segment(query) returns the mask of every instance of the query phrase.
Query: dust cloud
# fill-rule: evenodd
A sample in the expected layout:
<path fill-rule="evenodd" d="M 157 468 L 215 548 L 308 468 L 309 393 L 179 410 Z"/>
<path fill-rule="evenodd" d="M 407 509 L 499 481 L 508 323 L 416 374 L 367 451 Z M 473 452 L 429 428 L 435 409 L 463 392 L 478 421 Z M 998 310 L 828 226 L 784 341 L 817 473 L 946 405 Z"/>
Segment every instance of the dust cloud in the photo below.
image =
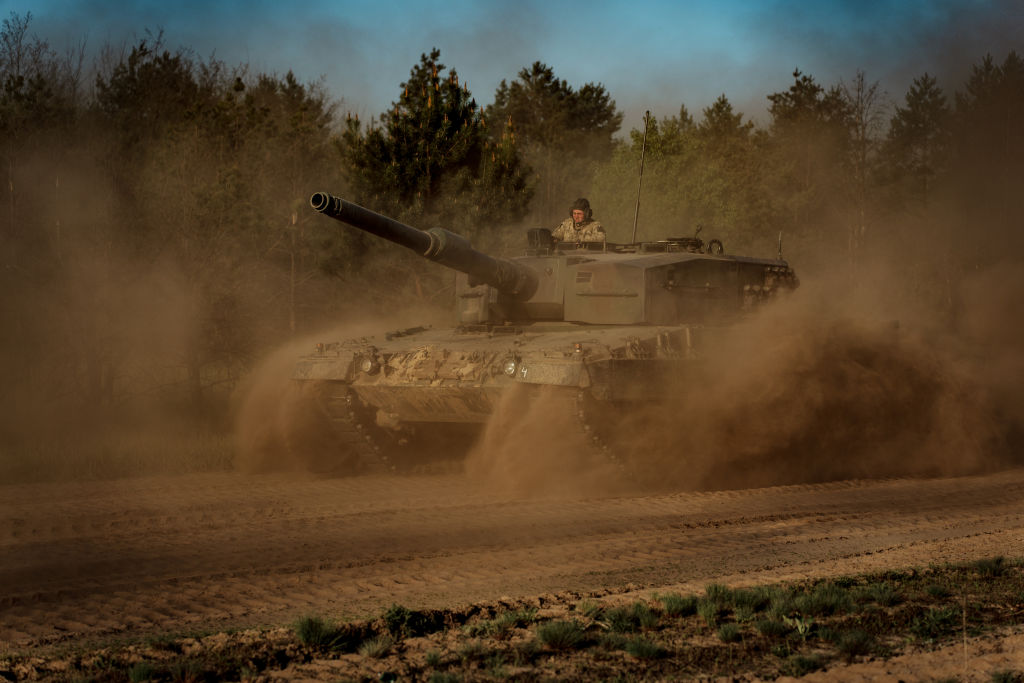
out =
<path fill-rule="evenodd" d="M 420 325 L 434 326 L 448 323 L 447 316 L 433 309 L 425 309 L 414 319 L 405 313 L 388 316 L 353 316 L 344 323 L 300 338 L 279 348 L 259 362 L 238 385 L 231 400 L 234 429 L 234 464 L 236 469 L 246 473 L 279 472 L 333 474 L 353 474 L 356 468 L 346 466 L 347 453 L 341 452 L 330 427 L 309 389 L 300 387 L 291 379 L 297 360 L 302 356 L 312 353 L 317 343 L 328 343 L 365 338 L 382 338 L 385 332 Z"/>
<path fill-rule="evenodd" d="M 739 324 L 718 330 L 705 329 L 701 357 L 665 379 L 668 399 L 607 411 L 593 425 L 624 465 L 597 457 L 582 441 L 571 404 L 550 394 L 521 392 L 506 397 L 467 463 L 468 474 L 496 488 L 540 495 L 605 495 L 627 491 L 728 489 L 861 478 L 964 475 L 1019 464 L 1024 402 L 1018 379 L 1022 376 L 1021 321 L 1010 312 L 1021 310 L 1024 267 L 1006 264 L 967 278 L 958 294 L 959 324 L 955 330 L 941 325 L 898 289 L 907 285 L 900 274 L 879 266 L 862 274 L 855 286 L 847 274 L 821 276 Z"/>
<path fill-rule="evenodd" d="M 469 453 L 466 463 L 466 475 L 479 485 L 504 493 L 548 497 L 576 497 L 597 494 L 613 494 L 628 491 L 631 485 L 618 463 L 595 452 L 588 444 L 579 424 L 574 403 L 575 392 L 561 387 L 549 387 L 518 384 L 513 386 L 504 394 L 478 440 Z"/>

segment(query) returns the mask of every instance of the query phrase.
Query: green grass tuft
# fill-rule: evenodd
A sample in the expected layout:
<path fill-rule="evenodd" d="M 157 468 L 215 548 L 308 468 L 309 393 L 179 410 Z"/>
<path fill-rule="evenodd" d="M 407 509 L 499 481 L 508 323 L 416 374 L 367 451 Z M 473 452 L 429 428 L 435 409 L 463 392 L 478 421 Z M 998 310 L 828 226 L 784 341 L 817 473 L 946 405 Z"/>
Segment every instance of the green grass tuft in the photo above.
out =
<path fill-rule="evenodd" d="M 1001 556 L 979 560 L 975 562 L 974 566 L 981 576 L 987 578 L 991 578 L 1001 576 L 1005 573 L 1008 568 L 1005 558 Z"/>
<path fill-rule="evenodd" d="M 604 614 L 604 621 L 612 631 L 623 633 L 633 632 L 643 629 L 650 629 L 656 627 L 660 618 L 645 602 L 637 602 L 630 606 L 623 606 L 607 609 Z"/>
<path fill-rule="evenodd" d="M 130 683 L 142 683 L 146 681 L 154 680 L 157 676 L 157 669 L 152 663 L 145 661 L 138 661 L 129 669 L 128 676 Z"/>
<path fill-rule="evenodd" d="M 576 620 L 554 620 L 541 625 L 537 628 L 537 636 L 540 642 L 552 649 L 562 651 L 576 649 L 582 646 L 586 639 L 586 635 L 582 626 Z"/>
<path fill-rule="evenodd" d="M 656 596 L 656 598 L 662 605 L 663 610 L 666 615 L 670 617 L 686 617 L 696 614 L 698 599 L 694 596 L 683 596 L 677 593 L 671 593 L 661 596 Z"/>
<path fill-rule="evenodd" d="M 725 643 L 731 643 L 740 641 L 742 638 L 741 630 L 738 624 L 732 623 L 727 623 L 719 627 L 717 634 L 719 640 Z"/>
<path fill-rule="evenodd" d="M 865 587 L 861 592 L 862 597 L 884 607 L 893 607 L 903 602 L 905 598 L 900 591 L 888 583 L 873 583 Z"/>
<path fill-rule="evenodd" d="M 697 606 L 697 614 L 708 626 L 713 628 L 717 626 L 720 617 L 723 611 L 716 602 L 703 599 L 699 599 Z"/>
<path fill-rule="evenodd" d="M 946 587 L 942 585 L 933 583 L 926 586 L 925 591 L 930 597 L 937 598 L 945 598 L 951 596 L 951 591 Z"/>
<path fill-rule="evenodd" d="M 849 612 L 853 610 L 853 600 L 850 592 L 847 588 L 839 586 L 833 582 L 819 584 L 809 593 L 797 596 L 794 601 L 794 607 L 802 614 L 814 616 L 827 616 Z"/>
<path fill-rule="evenodd" d="M 456 653 L 460 660 L 464 662 L 468 662 L 481 661 L 487 658 L 491 652 L 481 640 L 472 640 L 465 643 L 458 649 Z"/>
<path fill-rule="evenodd" d="M 432 672 L 430 676 L 427 679 L 428 683 L 461 683 L 462 678 L 455 674 L 446 672 Z"/>
<path fill-rule="evenodd" d="M 668 655 L 668 651 L 660 645 L 646 638 L 638 637 L 627 641 L 623 648 L 626 652 L 635 658 L 639 659 L 648 660 L 662 658 Z"/>
<path fill-rule="evenodd" d="M 870 653 L 874 646 L 874 638 L 871 634 L 859 629 L 856 629 L 843 633 L 836 644 L 838 651 L 848 660 L 852 660 L 854 657 Z"/>
<path fill-rule="evenodd" d="M 364 641 L 358 648 L 358 653 L 363 656 L 375 659 L 383 658 L 389 653 L 394 644 L 394 639 L 389 635 L 381 635 Z"/>
<path fill-rule="evenodd" d="M 601 604 L 591 600 L 585 600 L 577 604 L 576 610 L 586 618 L 597 620 L 603 619 L 605 608 Z"/>
<path fill-rule="evenodd" d="M 792 631 L 791 627 L 781 621 L 770 619 L 766 619 L 756 622 L 755 627 L 761 634 L 767 637 L 783 637 L 787 635 Z"/>
<path fill-rule="evenodd" d="M 317 648 L 330 648 L 337 637 L 337 628 L 333 623 L 320 617 L 309 616 L 301 619 L 295 624 L 294 629 L 299 640 L 304 645 Z"/>
<path fill-rule="evenodd" d="M 782 668 L 782 673 L 798 678 L 818 670 L 824 667 L 824 660 L 818 655 L 805 655 L 796 654 L 788 656 Z"/>
<path fill-rule="evenodd" d="M 910 626 L 911 632 L 921 640 L 933 640 L 941 635 L 953 632 L 960 621 L 960 610 L 955 607 L 947 606 L 948 607 L 931 608 L 913 620 Z"/>

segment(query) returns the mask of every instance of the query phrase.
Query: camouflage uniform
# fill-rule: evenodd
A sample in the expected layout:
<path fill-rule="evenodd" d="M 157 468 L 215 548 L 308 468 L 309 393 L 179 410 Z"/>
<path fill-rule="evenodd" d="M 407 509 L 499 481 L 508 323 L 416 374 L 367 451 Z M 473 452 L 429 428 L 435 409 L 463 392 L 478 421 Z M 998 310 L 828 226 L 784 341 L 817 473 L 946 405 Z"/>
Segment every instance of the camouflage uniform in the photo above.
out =
<path fill-rule="evenodd" d="M 607 240 L 603 226 L 599 222 L 592 219 L 592 212 L 589 202 L 586 198 L 578 198 L 569 209 L 570 218 L 563 221 L 551 234 L 555 240 L 574 243 L 587 242 L 603 242 Z M 576 211 L 581 212 L 582 222 L 576 223 L 574 217 Z"/>
<path fill-rule="evenodd" d="M 604 242 L 606 239 L 606 234 L 602 225 L 599 221 L 589 220 L 585 219 L 583 223 L 576 225 L 572 217 L 566 219 L 552 232 L 552 236 L 559 241 L 570 242 Z"/>

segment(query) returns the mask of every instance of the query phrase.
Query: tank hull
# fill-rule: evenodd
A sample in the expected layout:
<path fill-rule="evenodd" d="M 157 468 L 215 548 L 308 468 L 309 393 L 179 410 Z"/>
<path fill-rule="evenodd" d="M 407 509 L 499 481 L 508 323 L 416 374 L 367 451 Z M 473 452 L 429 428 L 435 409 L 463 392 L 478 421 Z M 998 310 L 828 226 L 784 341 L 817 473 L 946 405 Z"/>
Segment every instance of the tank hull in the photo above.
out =
<path fill-rule="evenodd" d="M 640 401 L 666 398 L 672 388 L 664 379 L 679 377 L 685 366 L 700 356 L 696 344 L 710 332 L 699 326 L 648 327 L 584 326 L 570 324 L 524 325 L 500 332 L 460 330 L 414 332 L 397 339 L 364 339 L 318 345 L 316 352 L 298 359 L 293 376 L 294 381 L 344 383 L 365 405 L 385 413 L 394 422 L 483 423 L 489 419 L 504 392 L 516 384 L 545 385 L 587 390 L 599 401 Z"/>

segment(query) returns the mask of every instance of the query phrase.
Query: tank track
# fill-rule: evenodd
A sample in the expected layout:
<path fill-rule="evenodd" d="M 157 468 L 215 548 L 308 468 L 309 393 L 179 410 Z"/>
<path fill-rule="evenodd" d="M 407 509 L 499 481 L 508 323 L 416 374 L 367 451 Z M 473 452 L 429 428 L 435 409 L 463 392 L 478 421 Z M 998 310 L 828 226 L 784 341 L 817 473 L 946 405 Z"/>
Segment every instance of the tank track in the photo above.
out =
<path fill-rule="evenodd" d="M 585 440 L 593 454 L 613 464 L 624 476 L 634 479 L 636 474 L 610 439 L 603 435 L 599 425 L 609 424 L 609 420 L 603 415 L 596 399 L 586 389 L 578 389 L 575 395 L 574 409 L 577 420 Z"/>
<path fill-rule="evenodd" d="M 363 405 L 353 391 L 345 385 L 333 383 L 317 394 L 317 405 L 329 422 L 333 435 L 337 440 L 337 451 L 349 454 L 348 460 L 356 473 L 379 472 L 395 472 L 397 468 L 390 451 L 393 446 L 388 443 L 388 436 L 380 434 L 383 430 L 376 425 L 375 416 L 370 409 Z"/>
<path fill-rule="evenodd" d="M 318 413 L 320 421 L 329 432 L 330 453 L 324 453 L 322 458 L 332 464 L 318 469 L 325 473 L 343 474 L 394 473 L 417 469 L 408 462 L 414 445 L 400 433 L 385 429 L 377 424 L 375 411 L 361 402 L 355 392 L 343 382 L 326 382 L 315 387 L 307 408 Z M 601 426 L 611 423 L 606 413 L 607 409 L 586 390 L 580 389 L 567 398 L 583 439 L 592 455 L 611 463 L 626 477 L 633 479 L 635 475 L 627 461 L 615 446 L 614 441 L 603 432 Z"/>
<path fill-rule="evenodd" d="M 423 433 L 422 428 L 405 427 L 391 429 L 380 426 L 377 421 L 377 412 L 374 407 L 364 404 L 350 387 L 341 382 L 329 382 L 317 392 L 318 408 L 329 421 L 337 442 L 335 453 L 347 453 L 344 468 L 355 474 L 369 473 L 420 474 L 448 473 L 462 467 L 462 461 L 437 460 L 430 453 L 437 435 L 432 433 Z"/>

